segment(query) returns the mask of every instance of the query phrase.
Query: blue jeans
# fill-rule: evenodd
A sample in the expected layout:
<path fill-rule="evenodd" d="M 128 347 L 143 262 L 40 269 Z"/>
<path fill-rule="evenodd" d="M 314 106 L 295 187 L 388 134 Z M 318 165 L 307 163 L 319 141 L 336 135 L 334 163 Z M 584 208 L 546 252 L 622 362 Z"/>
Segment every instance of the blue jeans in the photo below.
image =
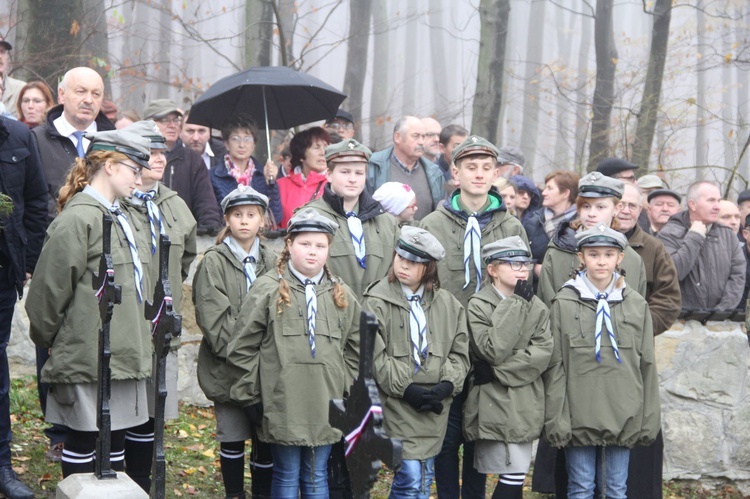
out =
<path fill-rule="evenodd" d="M 271 444 L 271 451 L 274 464 L 271 491 L 271 497 L 281 499 L 298 499 L 298 497 L 316 499 L 328 499 L 329 495 L 327 481 L 327 464 L 332 445 L 313 447 L 290 446 L 275 444 Z"/>
<path fill-rule="evenodd" d="M 628 470 L 630 451 L 627 447 L 613 446 L 602 447 L 592 446 L 585 447 L 569 447 L 565 449 L 568 477 L 568 499 L 589 499 L 594 497 L 594 489 L 596 484 L 600 494 L 608 499 L 626 499 Z"/>
<path fill-rule="evenodd" d="M 485 497 L 485 489 L 486 475 L 478 472 L 474 467 L 474 442 L 464 442 L 462 426 L 463 404 L 465 400 L 465 392 L 463 391 L 453 399 L 450 409 L 446 434 L 440 452 L 435 459 L 435 468 L 437 495 L 439 499 L 472 499 Z M 461 486 L 459 482 L 459 448 L 463 443 L 463 464 Z"/>
<path fill-rule="evenodd" d="M 434 476 L 434 464 L 435 458 L 430 458 L 423 461 L 417 460 L 403 460 L 400 466 L 396 472 L 392 484 L 389 499 L 405 499 L 409 498 L 424 499 L 429 499 L 430 495 L 430 489 Z"/>

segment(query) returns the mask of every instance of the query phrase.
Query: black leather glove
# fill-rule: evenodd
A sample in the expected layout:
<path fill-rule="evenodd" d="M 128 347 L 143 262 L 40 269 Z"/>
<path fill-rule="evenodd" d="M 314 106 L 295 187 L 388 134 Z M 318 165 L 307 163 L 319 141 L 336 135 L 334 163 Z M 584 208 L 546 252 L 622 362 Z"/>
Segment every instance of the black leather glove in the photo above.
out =
<path fill-rule="evenodd" d="M 431 406 L 430 402 L 426 397 L 429 391 L 427 389 L 412 383 L 406 389 L 402 398 L 419 412 L 423 412 L 431 410 Z"/>
<path fill-rule="evenodd" d="M 429 398 L 440 401 L 450 396 L 453 392 L 454 386 L 451 382 L 447 381 L 441 381 L 432 387 L 429 391 Z"/>
<path fill-rule="evenodd" d="M 478 360 L 473 364 L 474 372 L 474 385 L 481 385 L 489 383 L 494 380 L 494 374 L 492 366 L 487 362 L 483 360 Z"/>
<path fill-rule="evenodd" d="M 261 426 L 263 417 L 263 405 L 261 401 L 257 403 L 243 408 L 246 415 L 251 424 L 255 426 Z"/>
<path fill-rule="evenodd" d="M 433 397 L 432 399 L 418 409 L 418 412 L 424 412 L 431 411 L 437 414 L 441 414 L 443 410 L 443 405 L 442 401 L 437 399 Z"/>
<path fill-rule="evenodd" d="M 514 290 L 514 294 L 522 298 L 528 302 L 530 302 L 534 295 L 532 283 L 527 280 L 519 280 L 516 284 Z"/>

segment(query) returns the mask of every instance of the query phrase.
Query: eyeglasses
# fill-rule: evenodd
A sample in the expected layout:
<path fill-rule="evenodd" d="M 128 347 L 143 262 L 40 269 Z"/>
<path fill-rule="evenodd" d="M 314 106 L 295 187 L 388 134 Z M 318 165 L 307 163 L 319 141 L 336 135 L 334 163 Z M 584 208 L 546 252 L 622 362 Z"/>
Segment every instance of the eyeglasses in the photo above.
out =
<path fill-rule="evenodd" d="M 532 270 L 534 266 L 534 262 L 507 261 L 501 262 L 510 266 L 512 270 L 516 271 L 525 270 Z"/>
<path fill-rule="evenodd" d="M 435 138 L 439 136 L 439 133 L 431 132 L 430 132 L 423 134 L 423 137 L 429 139 Z"/>
<path fill-rule="evenodd" d="M 182 122 L 182 117 L 177 117 L 169 118 L 166 117 L 162 118 L 154 119 L 157 123 L 171 125 L 180 125 Z"/>
<path fill-rule="evenodd" d="M 30 104 L 28 103 L 38 104 L 45 103 L 45 100 L 40 98 L 23 98 L 21 101 L 22 104 Z"/>
<path fill-rule="evenodd" d="M 230 137 L 230 141 L 236 144 L 243 143 L 249 144 L 254 142 L 254 138 L 251 136 L 244 136 L 244 137 L 236 135 L 234 135 Z"/>
<path fill-rule="evenodd" d="M 135 175 L 136 180 L 141 179 L 142 177 L 142 172 L 143 168 L 141 167 L 135 167 L 129 164 L 122 162 L 117 161 L 119 164 L 124 166 L 131 170 Z"/>
<path fill-rule="evenodd" d="M 639 205 L 632 203 L 620 203 L 622 204 L 622 208 L 623 210 L 627 209 L 632 212 L 637 210 L 639 207 Z"/>
<path fill-rule="evenodd" d="M 342 123 L 332 122 L 334 123 L 329 123 L 325 125 L 325 128 L 330 128 L 334 130 L 352 130 L 354 129 L 354 125 L 350 123 Z"/>

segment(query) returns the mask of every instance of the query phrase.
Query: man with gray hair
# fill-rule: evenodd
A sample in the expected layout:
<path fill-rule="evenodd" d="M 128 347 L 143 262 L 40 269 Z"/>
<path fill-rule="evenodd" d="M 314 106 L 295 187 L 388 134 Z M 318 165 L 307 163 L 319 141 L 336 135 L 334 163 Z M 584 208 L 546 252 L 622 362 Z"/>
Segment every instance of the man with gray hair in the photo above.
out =
<path fill-rule="evenodd" d="M 439 167 L 423 157 L 425 135 L 424 126 L 421 120 L 413 116 L 404 116 L 394 125 L 393 146 L 375 153 L 371 156 L 367 174 L 366 185 L 367 192 L 372 195 L 380 186 L 389 181 L 407 184 L 412 188 L 416 196 L 418 209 L 415 218 L 419 220 L 433 211 L 444 197 L 443 177 Z"/>
<path fill-rule="evenodd" d="M 699 181 L 690 185 L 687 192 L 687 209 L 672 216 L 665 226 L 659 231 L 658 236 L 673 259 L 676 267 L 681 291 L 683 308 L 691 309 L 735 310 L 744 292 L 746 265 L 744 256 L 732 229 L 718 223 L 721 194 L 717 184 L 707 181 Z"/>
<path fill-rule="evenodd" d="M 522 152 L 520 148 L 513 146 L 506 146 L 499 149 L 500 153 L 497 159 L 497 165 L 499 170 L 498 175 L 507 178 L 518 175 L 522 176 L 526 160 L 524 153 Z"/>

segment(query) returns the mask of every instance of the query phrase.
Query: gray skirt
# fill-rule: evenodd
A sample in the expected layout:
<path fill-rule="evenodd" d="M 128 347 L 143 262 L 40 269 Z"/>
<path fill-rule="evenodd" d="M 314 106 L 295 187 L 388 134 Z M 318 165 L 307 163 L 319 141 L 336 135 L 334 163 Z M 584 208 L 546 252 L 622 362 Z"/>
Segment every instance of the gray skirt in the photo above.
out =
<path fill-rule="evenodd" d="M 513 474 L 528 473 L 530 466 L 532 450 L 532 443 L 507 443 L 499 441 L 485 440 L 478 440 L 475 442 L 474 457 L 474 466 L 479 473 L 488 474 Z"/>
<path fill-rule="evenodd" d="M 242 408 L 233 404 L 221 403 L 215 403 L 214 410 L 216 421 L 216 439 L 220 442 L 235 442 L 248 440 L 251 435 L 251 426 L 249 421 Z"/>
<path fill-rule="evenodd" d="M 177 388 L 178 374 L 178 355 L 176 350 L 169 352 L 166 358 L 166 374 L 165 379 L 166 381 L 167 395 L 165 403 L 165 420 L 173 420 L 178 418 L 178 400 L 179 396 Z M 152 373 L 152 377 L 147 380 L 147 399 L 149 416 L 153 418 L 155 411 L 155 393 L 157 386 Z M 153 374 L 156 370 L 156 356 L 153 356 L 152 369 Z"/>
<path fill-rule="evenodd" d="M 50 384 L 47 401 L 46 422 L 50 423 L 61 424 L 78 431 L 93 432 L 98 431 L 97 422 L 97 383 L 66 384 L 62 383 Z M 112 431 L 131 428 L 145 423 L 149 419 L 146 397 L 146 379 L 138 380 L 113 380 L 111 384 L 110 409 L 111 417 L 111 427 Z"/>

